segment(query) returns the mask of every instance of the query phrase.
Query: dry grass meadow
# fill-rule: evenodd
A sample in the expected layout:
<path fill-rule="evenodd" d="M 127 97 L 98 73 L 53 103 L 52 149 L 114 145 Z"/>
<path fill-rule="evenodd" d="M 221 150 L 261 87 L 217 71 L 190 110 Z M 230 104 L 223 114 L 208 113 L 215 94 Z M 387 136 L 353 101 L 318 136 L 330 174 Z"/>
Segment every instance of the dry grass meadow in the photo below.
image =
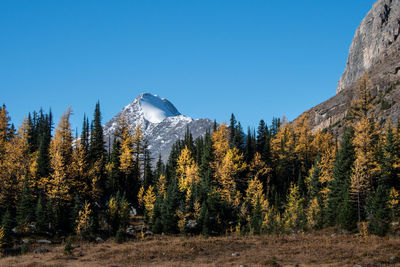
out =
<path fill-rule="evenodd" d="M 103 267 L 142 266 L 255 266 L 353 266 L 359 263 L 362 267 L 371 266 L 400 266 L 400 239 L 391 237 L 380 238 L 375 236 L 364 238 L 353 235 L 331 235 L 332 232 L 324 231 L 311 234 L 303 234 L 287 236 L 248 236 L 244 237 L 230 236 L 204 238 L 200 236 L 192 237 L 172 236 L 153 236 L 143 240 L 132 240 L 122 244 L 117 244 L 111 240 L 101 243 L 73 243 L 72 255 L 64 255 L 64 245 L 48 245 L 42 248 L 47 248 L 49 252 L 40 254 L 28 253 L 22 256 L 6 257 L 0 259 L 0 266 L 24 266 L 28 267 L 45 266 L 99 266 Z"/>

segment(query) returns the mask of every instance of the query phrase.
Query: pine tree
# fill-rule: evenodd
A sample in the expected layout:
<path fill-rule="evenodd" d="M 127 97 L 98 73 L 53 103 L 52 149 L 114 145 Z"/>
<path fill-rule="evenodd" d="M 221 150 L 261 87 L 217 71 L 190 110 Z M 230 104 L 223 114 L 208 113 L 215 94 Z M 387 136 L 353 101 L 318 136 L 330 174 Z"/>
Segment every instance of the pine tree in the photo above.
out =
<path fill-rule="evenodd" d="M 178 227 L 177 225 L 178 219 L 176 215 L 176 212 L 178 208 L 179 204 L 179 191 L 177 182 L 174 178 L 168 186 L 165 199 L 161 208 L 161 223 L 163 227 L 163 232 L 166 233 L 177 233 L 178 231 Z"/>
<path fill-rule="evenodd" d="M 371 215 L 368 217 L 369 225 L 369 232 L 380 236 L 384 236 L 389 230 L 389 225 L 390 211 L 387 204 L 389 200 L 388 192 L 385 185 L 379 185 L 371 201 L 370 207 L 369 207 Z"/>
<path fill-rule="evenodd" d="M 237 123 L 236 119 L 234 114 L 232 113 L 231 115 L 229 129 L 229 143 L 231 148 L 233 148 L 234 147 L 235 131 Z"/>
<path fill-rule="evenodd" d="M 112 147 L 112 151 L 110 157 L 110 161 L 107 166 L 108 174 L 107 184 L 107 188 L 108 196 L 114 195 L 118 192 L 124 192 L 124 186 L 125 186 L 120 168 L 120 164 L 121 150 L 120 142 L 115 138 Z"/>
<path fill-rule="evenodd" d="M 333 166 L 332 173 L 332 180 L 328 184 L 329 190 L 327 196 L 327 202 L 325 212 L 325 223 L 331 226 L 336 225 L 338 216 L 340 210 L 343 210 L 339 208 L 348 196 L 348 192 L 350 184 L 350 178 L 354 161 L 354 147 L 352 141 L 354 132 L 352 128 L 345 128 L 340 147 L 336 154 L 335 159 Z M 353 209 L 347 209 L 350 213 Z M 346 206 L 348 204 L 347 202 L 343 204 Z"/>
<path fill-rule="evenodd" d="M 348 191 L 343 192 L 343 193 L 341 201 L 337 204 L 337 216 L 336 221 L 338 226 L 349 231 L 356 229 L 357 225 L 357 218 L 356 216 L 357 212 L 351 202 L 350 195 Z"/>
<path fill-rule="evenodd" d="M 378 182 L 379 185 L 384 185 L 388 188 L 392 187 L 396 187 L 399 185 L 398 178 L 399 173 L 398 170 L 400 163 L 398 141 L 395 137 L 395 132 L 394 134 L 390 121 L 386 128 L 386 135 L 381 139 L 382 155 L 380 161 L 380 165 L 381 173 Z"/>
<path fill-rule="evenodd" d="M 3 243 L 2 248 L 9 247 L 12 245 L 12 234 L 13 220 L 10 212 L 8 208 L 3 216 L 1 226 L 3 229 L 3 237 L 1 241 Z"/>
<path fill-rule="evenodd" d="M 46 224 L 47 220 L 46 219 L 47 215 L 46 212 L 46 208 L 43 204 L 42 202 L 42 198 L 41 195 L 38 199 L 35 210 L 35 214 L 36 222 L 35 226 L 37 233 L 41 234 L 48 230 L 48 228 Z"/>
<path fill-rule="evenodd" d="M 34 211 L 33 206 L 34 208 L 34 202 L 31 190 L 29 186 L 28 181 L 26 178 L 24 181 L 24 185 L 22 190 L 19 204 L 17 210 L 17 216 L 16 218 L 18 226 L 23 230 L 26 229 L 27 225 L 28 224 L 33 221 L 34 217 Z"/>
<path fill-rule="evenodd" d="M 252 160 L 256 151 L 256 143 L 254 135 L 253 136 L 249 127 L 246 139 L 245 154 L 244 152 L 245 157 L 245 161 L 249 164 Z"/>
<path fill-rule="evenodd" d="M 147 147 L 148 147 L 147 140 L 144 145 L 143 162 L 144 167 L 143 168 L 143 184 L 147 189 L 150 185 L 154 185 L 154 181 L 152 167 L 152 160 L 150 154 L 150 152 Z"/>
<path fill-rule="evenodd" d="M 101 123 L 101 119 L 100 104 L 101 103 L 97 102 L 95 107 L 94 116 L 91 127 L 90 140 L 90 144 L 89 151 L 92 164 L 98 160 L 103 159 L 104 161 L 105 157 L 105 152 L 106 152 L 104 147 L 105 141 L 104 143 L 103 129 Z"/>
<path fill-rule="evenodd" d="M 94 114 L 94 118 L 91 124 L 89 152 L 89 161 L 91 169 L 90 173 L 91 177 L 91 188 L 92 202 L 104 200 L 105 186 L 105 171 L 106 157 L 105 143 L 103 133 L 103 129 L 101 123 L 101 119 L 100 104 L 101 103 L 97 102 L 95 108 Z M 95 209 L 93 213 L 96 213 Z"/>

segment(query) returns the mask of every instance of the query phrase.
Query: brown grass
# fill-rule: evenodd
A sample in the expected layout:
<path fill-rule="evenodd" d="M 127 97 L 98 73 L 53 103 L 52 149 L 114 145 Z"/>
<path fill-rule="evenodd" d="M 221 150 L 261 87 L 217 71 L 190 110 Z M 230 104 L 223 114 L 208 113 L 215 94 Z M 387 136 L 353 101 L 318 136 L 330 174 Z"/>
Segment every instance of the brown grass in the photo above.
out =
<path fill-rule="evenodd" d="M 362 238 L 351 235 L 339 235 L 331 236 L 327 231 L 311 234 L 301 234 L 294 236 L 248 236 L 244 237 L 230 236 L 206 238 L 200 236 L 194 237 L 179 237 L 155 236 L 145 240 L 130 241 L 123 244 L 117 244 L 111 241 L 99 244 L 89 243 L 75 243 L 72 254 L 68 256 L 63 254 L 63 246 L 59 245 L 47 246 L 50 252 L 42 254 L 35 254 L 31 253 L 15 257 L 8 257 L 0 259 L 0 266 L 24 266 L 28 267 L 47 266 L 99 266 L 104 267 L 121 266 L 237 266 L 241 265 L 248 266 L 352 266 L 359 263 L 362 267 L 371 266 L 400 266 L 400 239 L 387 237 L 383 238 L 374 237 Z M 396 261 L 391 260 L 392 255 L 396 257 Z M 232 253 L 237 253 L 237 256 L 232 256 Z"/>

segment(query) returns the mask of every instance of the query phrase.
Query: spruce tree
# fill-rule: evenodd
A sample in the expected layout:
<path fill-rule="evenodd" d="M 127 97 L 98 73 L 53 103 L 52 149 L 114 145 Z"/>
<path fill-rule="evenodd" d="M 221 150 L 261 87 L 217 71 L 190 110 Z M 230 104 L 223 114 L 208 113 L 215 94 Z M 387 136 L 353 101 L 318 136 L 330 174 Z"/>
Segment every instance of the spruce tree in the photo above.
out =
<path fill-rule="evenodd" d="M 234 114 L 232 113 L 231 115 L 229 129 L 229 143 L 232 149 L 234 146 L 234 142 L 236 131 L 236 126 L 237 122 Z"/>
<path fill-rule="evenodd" d="M 340 147 L 336 155 L 332 172 L 333 177 L 332 181 L 328 185 L 329 190 L 325 213 L 325 223 L 331 227 L 337 223 L 338 214 L 341 206 L 343 202 L 346 202 L 346 197 L 348 197 L 349 188 L 350 184 L 350 178 L 355 157 L 354 147 L 352 143 L 353 136 L 354 132 L 352 128 L 346 128 L 343 135 L 342 140 Z M 353 211 L 353 209 L 347 209 L 347 213 Z M 347 206 L 347 203 L 343 204 Z M 357 216 L 354 213 L 353 216 Z"/>
<path fill-rule="evenodd" d="M 105 145 L 103 133 L 103 129 L 101 123 L 101 119 L 100 104 L 101 103 L 97 102 L 95 108 L 94 114 L 94 118 L 92 122 L 92 124 L 90 136 L 90 149 L 89 147 L 91 161 L 93 163 L 98 160 L 103 160 L 106 158 L 105 155 L 106 151 L 104 145 Z"/>
<path fill-rule="evenodd" d="M 16 218 L 18 226 L 23 228 L 24 227 L 29 223 L 33 221 L 34 217 L 34 203 L 32 193 L 30 188 L 29 187 L 27 178 L 26 180 L 25 178 L 19 204 L 17 210 L 17 216 Z"/>
<path fill-rule="evenodd" d="M 165 199 L 161 209 L 161 220 L 163 227 L 163 232 L 168 233 L 177 233 L 178 231 L 176 211 L 179 205 L 180 195 L 178 187 L 177 180 L 173 179 L 168 186 Z"/>
<path fill-rule="evenodd" d="M 10 247 L 12 244 L 12 235 L 13 221 L 12 216 L 9 210 L 8 208 L 3 216 L 1 226 L 4 230 L 3 230 L 4 235 L 2 239 L 3 245 L 3 247 Z"/>
<path fill-rule="evenodd" d="M 45 232 L 49 229 L 48 228 L 46 224 L 47 220 L 47 215 L 46 208 L 43 204 L 41 195 L 38 199 L 35 210 L 35 214 L 36 222 L 35 226 L 36 228 L 36 232 L 40 234 Z"/>
<path fill-rule="evenodd" d="M 389 200 L 389 196 L 388 191 L 384 185 L 379 185 L 373 197 L 371 197 L 369 206 L 370 214 L 368 218 L 369 225 L 369 229 L 370 233 L 375 234 L 380 236 L 384 236 L 389 230 L 390 210 L 387 204 Z"/>
<path fill-rule="evenodd" d="M 144 167 L 143 168 L 143 185 L 146 189 L 147 188 L 151 185 L 154 185 L 154 180 L 153 176 L 152 165 L 151 166 L 152 160 L 150 154 L 150 152 L 147 147 L 148 147 L 148 145 L 146 141 L 144 147 L 143 159 L 143 163 Z"/>

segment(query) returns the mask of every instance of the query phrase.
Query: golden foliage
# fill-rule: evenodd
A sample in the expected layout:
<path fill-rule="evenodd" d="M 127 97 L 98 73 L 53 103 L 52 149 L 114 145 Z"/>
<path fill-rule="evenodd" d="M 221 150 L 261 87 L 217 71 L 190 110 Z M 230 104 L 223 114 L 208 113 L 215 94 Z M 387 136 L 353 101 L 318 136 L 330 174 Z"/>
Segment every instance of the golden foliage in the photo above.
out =
<path fill-rule="evenodd" d="M 158 195 L 162 196 L 164 200 L 166 196 L 166 189 L 167 183 L 165 175 L 161 174 L 159 177 L 157 185 L 157 189 Z"/>
<path fill-rule="evenodd" d="M 143 198 L 144 206 L 147 213 L 150 219 L 151 222 L 153 217 L 154 204 L 156 200 L 156 195 L 154 191 L 154 188 L 151 184 L 148 189 L 147 188 L 146 193 Z"/>
<path fill-rule="evenodd" d="M 0 249 L 2 249 L 5 245 L 6 244 L 5 239 L 5 231 L 4 226 L 1 226 L 0 229 Z"/>
<path fill-rule="evenodd" d="M 72 134 L 70 128 L 69 118 L 72 113 L 69 107 L 62 116 L 58 125 L 55 131 L 55 134 L 50 144 L 50 163 L 53 171 L 48 178 L 44 178 L 43 181 L 46 189 L 46 193 L 50 199 L 54 200 L 57 202 L 61 201 L 66 202 L 72 199 L 71 195 L 69 194 L 70 186 L 71 169 L 70 167 L 72 160 Z"/>
<path fill-rule="evenodd" d="M 392 216 L 394 217 L 396 213 L 397 212 L 395 212 L 399 205 L 400 196 L 399 191 L 392 187 L 390 191 L 389 197 L 388 206 L 392 211 Z"/>
<path fill-rule="evenodd" d="M 186 196 L 187 200 L 190 198 L 192 186 L 200 181 L 198 170 L 198 166 L 197 165 L 192 157 L 190 150 L 186 147 L 182 150 L 177 162 L 177 167 L 176 172 L 178 180 L 178 187 L 181 192 L 186 192 Z"/>
<path fill-rule="evenodd" d="M 145 190 L 143 186 L 141 186 L 138 193 L 138 202 L 140 206 L 143 206 L 144 200 L 144 198 Z"/>
<path fill-rule="evenodd" d="M 216 129 L 218 130 L 214 131 L 212 135 L 213 145 L 214 154 L 215 158 L 215 163 L 222 162 L 222 161 L 229 148 L 229 129 L 224 122 Z"/>
<path fill-rule="evenodd" d="M 131 173 L 134 167 L 134 163 L 133 154 L 134 150 L 133 145 L 133 139 L 129 132 L 128 126 L 123 128 L 121 144 L 120 165 L 120 169 L 124 174 L 128 174 Z"/>
<path fill-rule="evenodd" d="M 332 174 L 334 164 L 336 151 L 335 152 L 335 147 L 331 146 L 330 148 L 325 150 L 321 157 L 320 166 L 321 172 L 320 170 L 320 175 L 319 180 L 321 184 L 322 188 L 320 192 L 322 196 L 324 203 L 326 203 L 328 197 L 329 189 L 329 183 L 332 181 L 333 177 L 333 172 Z"/>
<path fill-rule="evenodd" d="M 236 205 L 238 204 L 240 196 L 239 192 L 236 192 L 236 183 L 234 179 L 235 175 L 247 167 L 243 161 L 243 155 L 239 154 L 237 147 L 232 149 L 228 149 L 222 161 L 223 162 L 218 163 L 217 167 L 215 170 L 215 176 L 219 186 L 217 190 L 221 196 L 223 200 L 224 200 L 231 204 Z"/>
<path fill-rule="evenodd" d="M 78 214 L 78 218 L 76 221 L 76 231 L 77 235 L 81 237 L 85 237 L 88 233 L 90 228 L 90 216 L 92 212 L 90 208 L 90 204 L 89 203 L 85 203 L 83 210 L 80 210 Z"/>
<path fill-rule="evenodd" d="M 302 222 L 300 216 L 302 216 L 303 212 L 303 208 L 302 204 L 303 200 L 300 195 L 299 187 L 297 185 L 292 183 L 289 189 L 289 192 L 287 196 L 287 202 L 285 210 L 283 217 L 283 222 L 285 230 L 289 231 L 293 231 L 294 230 L 300 226 Z"/>
<path fill-rule="evenodd" d="M 319 225 L 321 216 L 321 208 L 318 202 L 317 196 L 310 201 L 310 203 L 307 212 L 307 225 L 310 229 L 314 229 Z"/>
<path fill-rule="evenodd" d="M 314 152 L 312 145 L 313 137 L 309 120 L 307 112 L 302 115 L 295 122 L 293 127 L 294 129 L 294 133 L 296 140 L 294 151 L 298 158 L 302 164 L 303 171 L 306 167 L 306 163 L 312 160 Z"/>
<path fill-rule="evenodd" d="M 252 207 L 255 208 L 257 204 L 258 201 L 265 212 L 268 208 L 268 202 L 264 194 L 263 190 L 263 186 L 261 182 L 256 178 L 254 178 L 249 181 L 248 187 L 246 191 L 245 201 L 251 204 Z"/>
<path fill-rule="evenodd" d="M 361 78 L 357 81 L 356 93 L 358 97 L 358 98 L 352 101 L 352 106 L 353 108 L 351 114 L 354 118 L 367 118 L 368 114 L 368 111 L 373 107 L 371 94 L 372 82 L 370 77 L 368 73 L 365 72 Z"/>

